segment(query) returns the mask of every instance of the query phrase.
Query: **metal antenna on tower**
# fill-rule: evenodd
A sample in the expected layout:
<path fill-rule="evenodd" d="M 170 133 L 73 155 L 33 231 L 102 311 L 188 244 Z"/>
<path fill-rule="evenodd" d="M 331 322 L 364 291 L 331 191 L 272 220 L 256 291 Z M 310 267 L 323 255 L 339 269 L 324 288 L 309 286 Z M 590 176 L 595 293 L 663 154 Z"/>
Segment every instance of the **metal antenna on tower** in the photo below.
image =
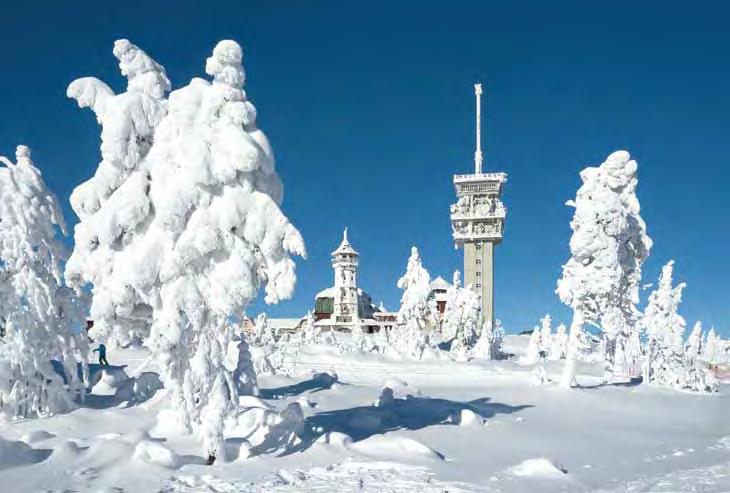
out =
<path fill-rule="evenodd" d="M 483 158 L 481 146 L 481 103 L 482 87 L 481 83 L 476 83 L 474 87 L 476 99 L 476 148 L 474 160 L 475 162 L 475 173 L 478 174 L 482 173 L 482 166 Z"/>

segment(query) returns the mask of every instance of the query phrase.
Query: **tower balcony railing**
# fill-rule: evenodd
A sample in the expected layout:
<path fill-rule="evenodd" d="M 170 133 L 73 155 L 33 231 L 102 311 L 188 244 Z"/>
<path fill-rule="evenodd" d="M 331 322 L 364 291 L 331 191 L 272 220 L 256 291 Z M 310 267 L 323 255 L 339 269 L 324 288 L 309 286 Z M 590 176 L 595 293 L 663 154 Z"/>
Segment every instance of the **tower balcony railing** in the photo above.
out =
<path fill-rule="evenodd" d="M 502 233 L 500 232 L 481 233 L 471 232 L 461 232 L 453 231 L 452 234 L 454 240 L 458 243 L 468 242 L 475 241 L 485 241 L 499 243 L 502 239 Z"/>
<path fill-rule="evenodd" d="M 507 180 L 507 174 L 503 172 L 496 172 L 492 173 L 482 173 L 460 174 L 454 175 L 453 180 L 455 184 L 460 183 L 476 181 L 495 181 L 501 183 L 505 183 Z"/>
<path fill-rule="evenodd" d="M 462 211 L 452 212 L 450 216 L 452 221 L 463 221 L 487 219 L 506 219 L 506 208 L 502 207 L 494 210 L 495 211 L 474 211 L 460 212 Z"/>

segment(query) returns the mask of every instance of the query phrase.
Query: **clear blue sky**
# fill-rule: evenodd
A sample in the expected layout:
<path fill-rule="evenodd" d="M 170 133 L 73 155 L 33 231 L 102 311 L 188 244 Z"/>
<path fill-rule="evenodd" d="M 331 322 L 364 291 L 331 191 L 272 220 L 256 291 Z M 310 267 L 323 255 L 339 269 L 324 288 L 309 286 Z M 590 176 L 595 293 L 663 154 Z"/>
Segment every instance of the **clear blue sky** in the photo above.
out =
<path fill-rule="evenodd" d="M 22 2 L 4 1 L 0 20 L 0 153 L 12 155 L 16 143 L 30 144 L 47 181 L 63 201 L 69 224 L 77 221 L 67 202 L 72 188 L 92 175 L 99 159 L 99 131 L 93 115 L 65 97 L 66 84 L 78 77 L 94 75 L 121 89 L 124 85 L 111 52 L 114 39 L 127 36 L 165 66 L 175 88 L 204 73 L 204 62 L 217 40 L 233 37 L 244 46 L 248 94 L 259 110 L 259 122 L 273 143 L 285 189 L 284 210 L 304 234 L 311 257 L 298 263 L 299 283 L 293 300 L 267 310 L 275 316 L 299 315 L 311 305 L 314 294 L 332 282 L 329 254 L 338 244 L 343 226 L 349 225 L 352 244 L 361 252 L 361 285 L 389 308 L 397 308 L 399 293 L 394 284 L 404 268 L 411 244 L 417 245 L 431 274 L 449 277 L 462 258 L 451 242 L 447 208 L 453 199 L 452 174 L 470 170 L 473 156 L 473 82 L 483 80 L 486 92 L 486 168 L 510 174 L 503 199 L 509 210 L 505 238 L 496 255 L 496 311 L 510 332 L 531 327 L 546 310 L 563 322 L 570 316 L 553 291 L 568 252 L 570 210 L 564 204 L 579 187 L 579 170 L 617 149 L 628 149 L 639 162 L 641 209 L 655 243 L 643 282 L 654 282 L 664 262 L 676 259 L 676 276 L 688 284 L 682 311 L 690 324 L 699 318 L 730 336 L 728 185 L 730 178 L 730 11 L 720 2 L 627 1 L 607 2 L 251 2 L 210 0 L 203 2 Z"/>

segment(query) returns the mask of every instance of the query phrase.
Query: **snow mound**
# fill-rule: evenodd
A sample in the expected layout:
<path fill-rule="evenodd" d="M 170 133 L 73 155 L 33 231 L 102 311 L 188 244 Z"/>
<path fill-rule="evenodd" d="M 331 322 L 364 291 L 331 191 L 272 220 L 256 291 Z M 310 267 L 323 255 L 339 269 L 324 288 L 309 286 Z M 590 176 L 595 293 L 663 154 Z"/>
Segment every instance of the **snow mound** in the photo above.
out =
<path fill-rule="evenodd" d="M 23 441 L 10 441 L 0 438 L 0 470 L 12 467 L 40 462 L 48 455 L 45 451 L 35 450 Z"/>
<path fill-rule="evenodd" d="M 47 440 L 56 436 L 55 434 L 48 432 L 44 430 L 35 430 L 25 434 L 21 437 L 21 441 L 29 444 L 36 443 L 42 441 Z"/>
<path fill-rule="evenodd" d="M 137 444 L 134 450 L 133 458 L 139 461 L 158 465 L 168 469 L 177 469 L 180 465 L 180 457 L 174 452 L 160 443 L 147 440 L 143 440 Z"/>
<path fill-rule="evenodd" d="M 533 477 L 557 479 L 566 477 L 567 471 L 558 465 L 546 458 L 537 458 L 535 459 L 528 459 L 515 466 L 510 469 L 511 473 L 517 476 L 526 477 Z"/>
<path fill-rule="evenodd" d="M 366 456 L 383 460 L 393 460 L 401 462 L 421 462 L 424 460 L 434 460 L 441 461 L 445 459 L 444 455 L 428 446 L 416 440 L 401 436 L 375 435 L 358 442 L 350 444 L 346 447 L 351 451 Z"/>
<path fill-rule="evenodd" d="M 106 396 L 112 396 L 116 395 L 117 391 L 126 382 L 130 380 L 126 373 L 122 368 L 112 367 L 110 368 L 103 368 L 98 374 L 98 380 L 92 387 L 91 393 L 95 395 Z"/>
<path fill-rule="evenodd" d="M 475 424 L 482 425 L 484 424 L 484 420 L 470 409 L 462 409 L 460 413 L 457 418 L 457 424 L 463 427 L 475 425 Z"/>
<path fill-rule="evenodd" d="M 321 436 L 317 439 L 317 443 L 329 445 L 342 448 L 347 448 L 353 442 L 352 438 L 348 435 L 344 433 L 338 432 L 327 432 Z"/>

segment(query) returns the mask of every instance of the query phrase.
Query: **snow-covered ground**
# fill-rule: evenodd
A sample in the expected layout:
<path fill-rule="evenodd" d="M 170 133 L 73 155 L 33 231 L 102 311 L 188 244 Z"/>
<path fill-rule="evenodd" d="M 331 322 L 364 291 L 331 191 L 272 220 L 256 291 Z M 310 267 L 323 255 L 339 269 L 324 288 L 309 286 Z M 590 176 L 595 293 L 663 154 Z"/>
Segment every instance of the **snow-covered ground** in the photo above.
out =
<path fill-rule="evenodd" d="M 427 492 L 518 491 L 730 491 L 730 385 L 721 384 L 719 394 L 701 395 L 630 384 L 600 385 L 602 367 L 580 362 L 576 371 L 581 388 L 566 390 L 553 385 L 531 386 L 533 366 L 519 366 L 515 357 L 508 361 L 459 363 L 445 360 L 401 361 L 368 354 L 340 354 L 332 346 L 323 345 L 300 352 L 293 364 L 297 378 L 280 375 L 258 377 L 265 403 L 281 411 L 290 402 L 300 402 L 306 418 L 302 441 L 292 450 L 246 458 L 241 437 L 227 437 L 228 462 L 207 467 L 194 438 L 167 433 L 164 421 L 157 424 L 157 411 L 166 407 L 167 392 L 161 388 L 144 349 L 109 351 L 112 368 L 104 377 L 94 368 L 98 381 L 86 406 L 65 415 L 0 425 L 0 491 L 126 491 L 130 492 L 327 491 Z M 528 337 L 507 336 L 506 350 L 518 355 L 523 352 Z M 545 362 L 548 377 L 556 381 L 563 362 Z M 316 376 L 312 372 L 336 372 L 339 381 Z"/>

